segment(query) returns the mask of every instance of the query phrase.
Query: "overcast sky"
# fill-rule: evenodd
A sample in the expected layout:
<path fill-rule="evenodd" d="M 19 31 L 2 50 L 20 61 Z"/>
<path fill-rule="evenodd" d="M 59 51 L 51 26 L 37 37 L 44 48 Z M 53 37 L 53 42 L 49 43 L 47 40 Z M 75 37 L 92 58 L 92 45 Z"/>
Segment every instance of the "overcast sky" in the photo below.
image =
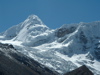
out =
<path fill-rule="evenodd" d="M 100 21 L 100 0 L 0 0 L 0 32 L 2 32 L 9 28 L 10 27 L 14 25 L 20 24 L 19 23 L 24 21 L 29 15 L 34 14 L 38 16 L 44 23 L 45 24 L 49 27 L 53 29 L 58 28 L 62 25 L 65 24 L 74 23 L 85 22 Z"/>

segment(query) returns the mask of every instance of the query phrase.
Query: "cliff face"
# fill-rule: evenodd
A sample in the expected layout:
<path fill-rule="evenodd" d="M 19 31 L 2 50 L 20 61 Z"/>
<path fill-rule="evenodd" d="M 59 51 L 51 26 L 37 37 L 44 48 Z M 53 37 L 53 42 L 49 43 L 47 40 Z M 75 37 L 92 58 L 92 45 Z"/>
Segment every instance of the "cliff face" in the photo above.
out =
<path fill-rule="evenodd" d="M 12 45 L 5 44 L 1 44 L 0 42 L 0 75 L 60 75 L 56 72 L 53 72 L 53 71 L 47 68 L 39 63 L 28 57 L 27 57 L 24 55 L 18 52 L 14 49 Z"/>
<path fill-rule="evenodd" d="M 65 74 L 66 75 L 95 75 L 84 65 L 72 71 Z"/>

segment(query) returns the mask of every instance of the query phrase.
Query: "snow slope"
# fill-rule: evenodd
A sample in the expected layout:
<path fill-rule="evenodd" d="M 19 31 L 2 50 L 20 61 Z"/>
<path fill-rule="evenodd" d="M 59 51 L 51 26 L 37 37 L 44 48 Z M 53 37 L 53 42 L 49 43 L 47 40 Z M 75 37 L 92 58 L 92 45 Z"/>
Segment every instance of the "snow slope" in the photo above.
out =
<path fill-rule="evenodd" d="M 83 23 L 83 22 L 76 24 L 70 24 L 64 25 L 59 28 L 54 30 L 49 28 L 35 15 L 31 15 L 23 22 L 17 25 L 12 27 L 4 32 L 0 34 L 0 42 L 4 43 L 8 43 L 13 44 L 16 49 L 20 52 L 32 58 L 46 66 L 57 71 L 62 74 L 63 74 L 72 70 L 80 66 L 85 64 L 95 75 L 99 75 L 100 73 L 100 36 L 100 21 L 93 22 L 89 23 Z"/>

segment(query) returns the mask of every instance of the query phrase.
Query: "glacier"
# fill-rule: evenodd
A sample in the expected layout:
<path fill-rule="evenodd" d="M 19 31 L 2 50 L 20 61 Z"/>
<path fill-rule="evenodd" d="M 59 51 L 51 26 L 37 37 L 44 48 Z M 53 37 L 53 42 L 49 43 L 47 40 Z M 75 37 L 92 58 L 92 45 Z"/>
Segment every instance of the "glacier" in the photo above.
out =
<path fill-rule="evenodd" d="M 100 21 L 98 21 L 87 23 L 82 22 L 78 23 L 68 24 L 63 25 L 59 28 L 55 29 L 51 29 L 44 24 L 38 16 L 34 15 L 30 15 L 25 21 L 17 25 L 15 25 L 4 32 L 0 33 L 0 41 L 1 43 L 5 43 L 12 44 L 18 52 L 20 52 L 27 56 L 32 58 L 42 64 L 62 74 L 63 74 L 79 67 L 82 65 L 86 65 L 94 74 L 95 75 L 99 75 L 100 73 L 100 35 Z"/>

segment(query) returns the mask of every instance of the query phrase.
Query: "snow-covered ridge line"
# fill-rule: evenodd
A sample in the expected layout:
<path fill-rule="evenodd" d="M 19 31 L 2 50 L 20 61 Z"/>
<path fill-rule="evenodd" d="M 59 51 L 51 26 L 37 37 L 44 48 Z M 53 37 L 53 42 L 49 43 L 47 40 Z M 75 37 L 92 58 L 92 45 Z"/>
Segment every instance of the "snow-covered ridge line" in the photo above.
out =
<path fill-rule="evenodd" d="M 4 32 L 5 33 L 0 34 L 0 42 L 4 43 L 8 43 L 13 44 L 16 49 L 20 52 L 34 59 L 44 65 L 59 72 L 60 73 L 65 73 L 70 71 L 82 65 L 84 65 L 88 66 L 91 71 L 96 75 L 100 74 L 100 69 L 99 71 L 100 65 L 99 67 L 100 63 L 100 21 L 93 22 L 89 23 L 83 23 L 83 22 L 75 24 L 70 24 L 64 25 L 59 28 L 54 30 L 49 28 L 35 15 L 31 15 L 23 22 L 17 25 L 12 27 Z"/>

